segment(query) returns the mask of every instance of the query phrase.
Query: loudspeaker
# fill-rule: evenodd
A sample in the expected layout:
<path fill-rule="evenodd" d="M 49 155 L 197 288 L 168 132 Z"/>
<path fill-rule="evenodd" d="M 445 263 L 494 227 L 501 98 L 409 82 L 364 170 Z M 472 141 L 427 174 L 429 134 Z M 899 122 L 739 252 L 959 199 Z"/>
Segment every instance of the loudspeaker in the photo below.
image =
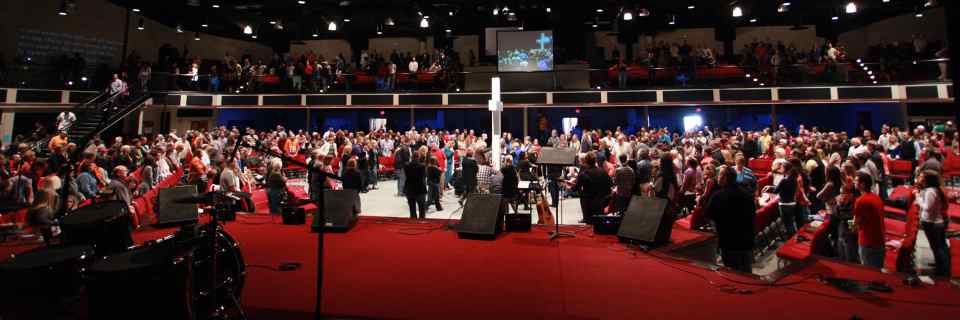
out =
<path fill-rule="evenodd" d="M 157 216 L 157 225 L 173 225 L 195 223 L 198 221 L 198 206 L 194 203 L 189 203 L 191 198 L 196 198 L 198 194 L 196 185 L 184 185 L 173 187 L 160 189 L 158 195 L 157 201 L 158 205 Z"/>
<path fill-rule="evenodd" d="M 456 229 L 460 238 L 477 239 L 487 239 L 492 240 L 503 230 L 504 222 L 504 214 L 506 210 L 506 206 L 500 194 L 480 194 L 474 193 L 469 196 L 464 206 L 462 218 Z"/>
<path fill-rule="evenodd" d="M 537 159 L 537 164 L 545 165 L 573 166 L 577 164 L 577 153 L 575 150 L 551 148 L 545 147 L 541 149 L 539 157 Z"/>
<path fill-rule="evenodd" d="M 626 242 L 635 241 L 648 246 L 657 246 L 669 243 L 674 219 L 671 213 L 666 212 L 668 202 L 666 199 L 647 197 L 634 196 L 631 200 L 630 204 L 623 218 L 617 234 L 620 240 Z"/>
<path fill-rule="evenodd" d="M 323 227 L 325 231 L 338 232 L 345 232 L 352 228 L 356 223 L 357 217 L 361 211 L 361 204 L 359 194 L 356 190 L 324 190 L 324 217 L 325 219 Z M 315 232 L 320 228 L 319 221 L 316 217 L 310 229 Z"/>
<path fill-rule="evenodd" d="M 511 232 L 528 232 L 531 230 L 532 218 L 532 214 L 505 214 L 506 226 L 506 231 Z"/>
<path fill-rule="evenodd" d="M 305 211 L 303 208 L 295 207 L 285 207 L 282 212 L 282 216 L 283 224 L 288 225 L 300 225 L 305 224 L 306 219 L 305 215 Z"/>

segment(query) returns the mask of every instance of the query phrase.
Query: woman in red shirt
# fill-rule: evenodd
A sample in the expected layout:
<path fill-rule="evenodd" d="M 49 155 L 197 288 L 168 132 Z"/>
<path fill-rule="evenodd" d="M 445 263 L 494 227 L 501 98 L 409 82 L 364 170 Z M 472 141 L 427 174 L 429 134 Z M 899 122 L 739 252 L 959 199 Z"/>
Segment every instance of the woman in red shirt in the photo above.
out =
<path fill-rule="evenodd" d="M 861 195 L 855 202 L 853 212 L 856 230 L 858 235 L 858 239 L 860 260 L 863 265 L 880 269 L 883 267 L 885 252 L 884 248 L 885 242 L 885 230 L 883 211 L 884 204 L 879 196 L 871 192 L 874 181 L 869 174 L 859 171 L 856 183 Z"/>

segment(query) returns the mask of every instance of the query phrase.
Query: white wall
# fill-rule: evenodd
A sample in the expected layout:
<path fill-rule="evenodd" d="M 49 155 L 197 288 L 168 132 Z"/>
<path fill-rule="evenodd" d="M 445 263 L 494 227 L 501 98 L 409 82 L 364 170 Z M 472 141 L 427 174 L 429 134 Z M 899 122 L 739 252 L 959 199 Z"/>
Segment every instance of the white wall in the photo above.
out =
<path fill-rule="evenodd" d="M 49 0 L 32 1 L 26 0 L 2 0 L 0 4 L 0 42 L 0 50 L 8 61 L 16 55 L 18 36 L 21 30 L 32 30 L 62 34 L 91 42 L 97 40 L 122 44 L 126 13 L 126 9 L 103 0 L 90 0 L 76 1 L 78 8 L 67 16 L 58 16 L 56 13 L 61 1 Z M 136 30 L 140 15 L 131 14 L 128 51 L 136 50 L 144 59 L 155 61 L 157 57 L 157 50 L 163 43 L 169 43 L 182 51 L 186 45 L 191 55 L 207 59 L 221 59 L 226 51 L 237 56 L 247 53 L 268 58 L 273 51 L 267 46 L 248 41 L 206 35 L 202 35 L 200 41 L 193 41 L 193 32 L 176 33 L 174 29 L 145 18 L 145 31 Z M 117 49 L 112 64 L 119 64 L 122 49 Z"/>
<path fill-rule="evenodd" d="M 381 37 L 377 38 L 370 38 L 369 41 L 368 52 L 380 53 L 387 58 L 393 51 L 397 51 L 399 53 L 404 53 L 408 52 L 412 54 L 418 54 L 431 51 L 433 47 L 433 40 L 431 36 L 422 41 L 421 39 L 409 37 Z"/>
<path fill-rule="evenodd" d="M 786 46 L 792 45 L 801 50 L 807 50 L 816 45 L 822 44 L 825 39 L 816 36 L 816 27 L 809 24 L 805 30 L 791 30 L 792 26 L 772 26 L 750 27 L 741 27 L 736 29 L 736 39 L 734 42 L 734 51 L 737 52 L 745 45 L 757 41 L 774 43 L 781 42 Z"/>
<path fill-rule="evenodd" d="M 884 20 L 868 25 L 863 28 L 844 33 L 839 36 L 840 43 L 847 48 L 851 56 L 861 56 L 865 54 L 868 47 L 880 43 L 887 43 L 895 41 L 912 41 L 913 34 L 923 34 L 929 42 L 946 40 L 947 35 L 946 29 L 945 11 L 943 7 L 925 11 L 923 19 L 917 19 L 912 13 Z"/>
<path fill-rule="evenodd" d="M 312 40 L 304 41 L 306 44 L 295 44 L 291 45 L 291 54 L 299 55 L 307 52 L 311 50 L 319 56 L 323 56 L 327 60 L 332 62 L 335 57 L 339 54 L 342 54 L 349 62 L 352 55 L 352 48 L 348 41 L 341 39 L 327 39 L 325 40 Z"/>

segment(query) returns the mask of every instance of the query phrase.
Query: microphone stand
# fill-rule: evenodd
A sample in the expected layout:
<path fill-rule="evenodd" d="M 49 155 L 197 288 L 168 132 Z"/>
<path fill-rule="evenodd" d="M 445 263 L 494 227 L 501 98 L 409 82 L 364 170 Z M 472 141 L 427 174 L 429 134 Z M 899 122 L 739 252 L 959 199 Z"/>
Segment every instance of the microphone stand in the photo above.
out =
<path fill-rule="evenodd" d="M 318 235 L 317 246 L 317 275 L 316 294 L 315 319 L 322 319 L 321 313 L 322 307 L 323 262 L 324 242 L 324 229 L 322 224 L 317 230 Z M 259 141 L 254 145 L 244 142 L 242 144 L 238 141 L 239 144 L 278 158 L 293 164 L 304 167 L 313 174 L 317 174 L 325 178 L 330 178 L 335 180 L 342 181 L 341 177 L 315 168 L 304 163 L 296 160 L 284 154 L 275 152 L 267 148 L 263 147 Z M 317 206 L 317 213 L 314 218 L 322 223 L 325 221 L 325 197 L 322 191 L 317 200 L 313 201 Z M 323 188 L 323 184 L 321 184 L 321 191 Z"/>

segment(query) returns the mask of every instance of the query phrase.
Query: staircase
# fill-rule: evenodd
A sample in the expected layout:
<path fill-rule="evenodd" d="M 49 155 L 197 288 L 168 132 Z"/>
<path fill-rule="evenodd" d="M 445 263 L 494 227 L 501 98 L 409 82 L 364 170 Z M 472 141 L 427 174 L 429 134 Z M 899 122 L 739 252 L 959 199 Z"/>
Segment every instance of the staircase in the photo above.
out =
<path fill-rule="evenodd" d="M 75 143 L 79 146 L 78 150 L 83 150 L 89 140 L 115 125 L 134 112 L 140 109 L 151 96 L 149 92 L 143 91 L 130 91 L 129 95 L 111 95 L 103 93 L 71 108 L 72 112 L 76 115 L 77 120 L 68 130 L 68 141 Z M 45 139 L 36 146 L 37 155 L 45 156 L 49 155 L 48 145 L 49 139 Z"/>

